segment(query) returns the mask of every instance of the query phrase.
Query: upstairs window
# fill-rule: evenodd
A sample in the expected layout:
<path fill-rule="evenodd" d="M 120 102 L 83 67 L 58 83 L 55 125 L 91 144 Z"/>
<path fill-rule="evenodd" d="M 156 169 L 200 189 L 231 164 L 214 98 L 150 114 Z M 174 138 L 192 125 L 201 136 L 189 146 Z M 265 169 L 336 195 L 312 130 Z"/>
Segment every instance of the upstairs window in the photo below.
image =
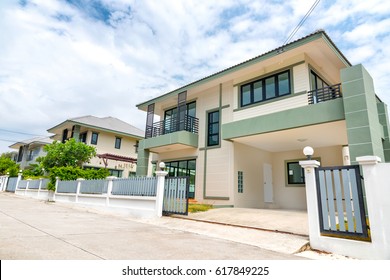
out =
<path fill-rule="evenodd" d="M 116 137 L 115 140 L 115 147 L 116 149 L 120 149 L 121 147 L 121 138 L 120 137 Z"/>
<path fill-rule="evenodd" d="M 208 134 L 207 145 L 210 146 L 215 146 L 219 145 L 220 141 L 220 116 L 219 111 L 220 110 L 208 113 Z"/>
<path fill-rule="evenodd" d="M 96 132 L 92 132 L 91 140 L 91 144 L 93 145 L 97 145 L 98 139 L 98 133 Z"/>
<path fill-rule="evenodd" d="M 290 70 L 280 73 L 258 80 L 245 84 L 241 86 L 240 97 L 240 106 L 242 107 L 257 103 L 275 98 L 286 95 L 291 94 L 290 77 Z"/>

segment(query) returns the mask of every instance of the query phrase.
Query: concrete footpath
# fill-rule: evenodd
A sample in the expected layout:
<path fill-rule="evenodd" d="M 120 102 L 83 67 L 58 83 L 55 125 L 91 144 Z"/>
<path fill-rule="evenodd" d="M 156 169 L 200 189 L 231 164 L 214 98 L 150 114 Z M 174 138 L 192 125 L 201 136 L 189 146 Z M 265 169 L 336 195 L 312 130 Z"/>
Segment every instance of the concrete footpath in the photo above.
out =
<path fill-rule="evenodd" d="M 275 259 L 334 258 L 335 256 L 311 251 L 297 252 L 308 243 L 308 237 L 304 235 L 283 233 L 247 228 L 240 226 L 215 224 L 211 221 L 195 221 L 192 215 L 187 219 L 168 217 L 157 219 L 141 219 L 84 207 L 63 203 L 49 203 L 8 193 L 0 193 L 0 259 L 35 259 L 39 260 L 62 259 L 109 259 L 113 260 L 122 259 L 204 259 L 208 260 L 217 259 Z M 212 214 L 217 212 L 208 212 Z"/>

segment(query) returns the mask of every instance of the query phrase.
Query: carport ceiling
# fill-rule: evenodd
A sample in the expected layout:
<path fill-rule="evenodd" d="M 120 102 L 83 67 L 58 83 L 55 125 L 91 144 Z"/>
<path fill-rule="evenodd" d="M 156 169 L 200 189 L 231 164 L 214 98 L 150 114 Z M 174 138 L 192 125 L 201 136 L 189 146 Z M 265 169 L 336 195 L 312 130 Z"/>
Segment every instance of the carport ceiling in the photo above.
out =
<path fill-rule="evenodd" d="M 335 122 L 327 123 L 304 127 L 273 132 L 250 136 L 232 139 L 235 142 L 240 143 L 267 151 L 272 152 L 282 152 L 302 149 L 306 146 L 310 146 L 314 148 L 342 145 L 347 145 L 348 143 L 345 120 Z"/>

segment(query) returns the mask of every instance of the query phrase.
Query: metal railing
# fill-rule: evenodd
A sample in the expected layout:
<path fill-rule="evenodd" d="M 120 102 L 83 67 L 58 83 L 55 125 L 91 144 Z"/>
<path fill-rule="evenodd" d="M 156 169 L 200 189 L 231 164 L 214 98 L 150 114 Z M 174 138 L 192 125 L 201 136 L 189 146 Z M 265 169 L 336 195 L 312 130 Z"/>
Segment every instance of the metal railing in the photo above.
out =
<path fill-rule="evenodd" d="M 310 104 L 314 104 L 339 98 L 343 97 L 342 96 L 341 89 L 341 84 L 338 84 L 330 86 L 314 90 L 308 92 L 308 103 Z"/>
<path fill-rule="evenodd" d="M 85 194 L 100 194 L 107 193 L 108 185 L 108 180 L 102 179 L 96 179 L 92 180 L 84 180 L 80 182 L 80 193 Z"/>
<path fill-rule="evenodd" d="M 150 138 L 159 136 L 175 132 L 182 131 L 186 131 L 197 134 L 199 127 L 199 120 L 198 118 L 186 115 L 183 119 L 175 118 L 171 118 L 160 121 L 155 123 L 151 126 L 147 126 L 146 129 L 145 138 Z"/>
<path fill-rule="evenodd" d="M 117 179 L 113 180 L 112 191 L 112 195 L 140 196 L 156 196 L 157 182 L 157 177 L 132 177 L 134 178 L 122 179 Z"/>

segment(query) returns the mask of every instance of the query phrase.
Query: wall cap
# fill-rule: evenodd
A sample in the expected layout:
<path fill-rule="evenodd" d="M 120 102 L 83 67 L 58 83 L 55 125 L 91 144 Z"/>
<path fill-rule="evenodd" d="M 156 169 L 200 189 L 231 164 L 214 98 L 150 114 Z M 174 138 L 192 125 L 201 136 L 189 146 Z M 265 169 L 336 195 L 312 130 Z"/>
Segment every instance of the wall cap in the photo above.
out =
<path fill-rule="evenodd" d="M 359 164 L 360 165 L 373 165 L 381 162 L 381 158 L 376 156 L 360 156 L 362 157 L 357 157 L 356 160 Z"/>
<path fill-rule="evenodd" d="M 305 160 L 303 161 L 299 161 L 299 165 L 300 164 L 302 168 L 317 168 L 321 165 L 319 161 L 315 160 Z"/>

